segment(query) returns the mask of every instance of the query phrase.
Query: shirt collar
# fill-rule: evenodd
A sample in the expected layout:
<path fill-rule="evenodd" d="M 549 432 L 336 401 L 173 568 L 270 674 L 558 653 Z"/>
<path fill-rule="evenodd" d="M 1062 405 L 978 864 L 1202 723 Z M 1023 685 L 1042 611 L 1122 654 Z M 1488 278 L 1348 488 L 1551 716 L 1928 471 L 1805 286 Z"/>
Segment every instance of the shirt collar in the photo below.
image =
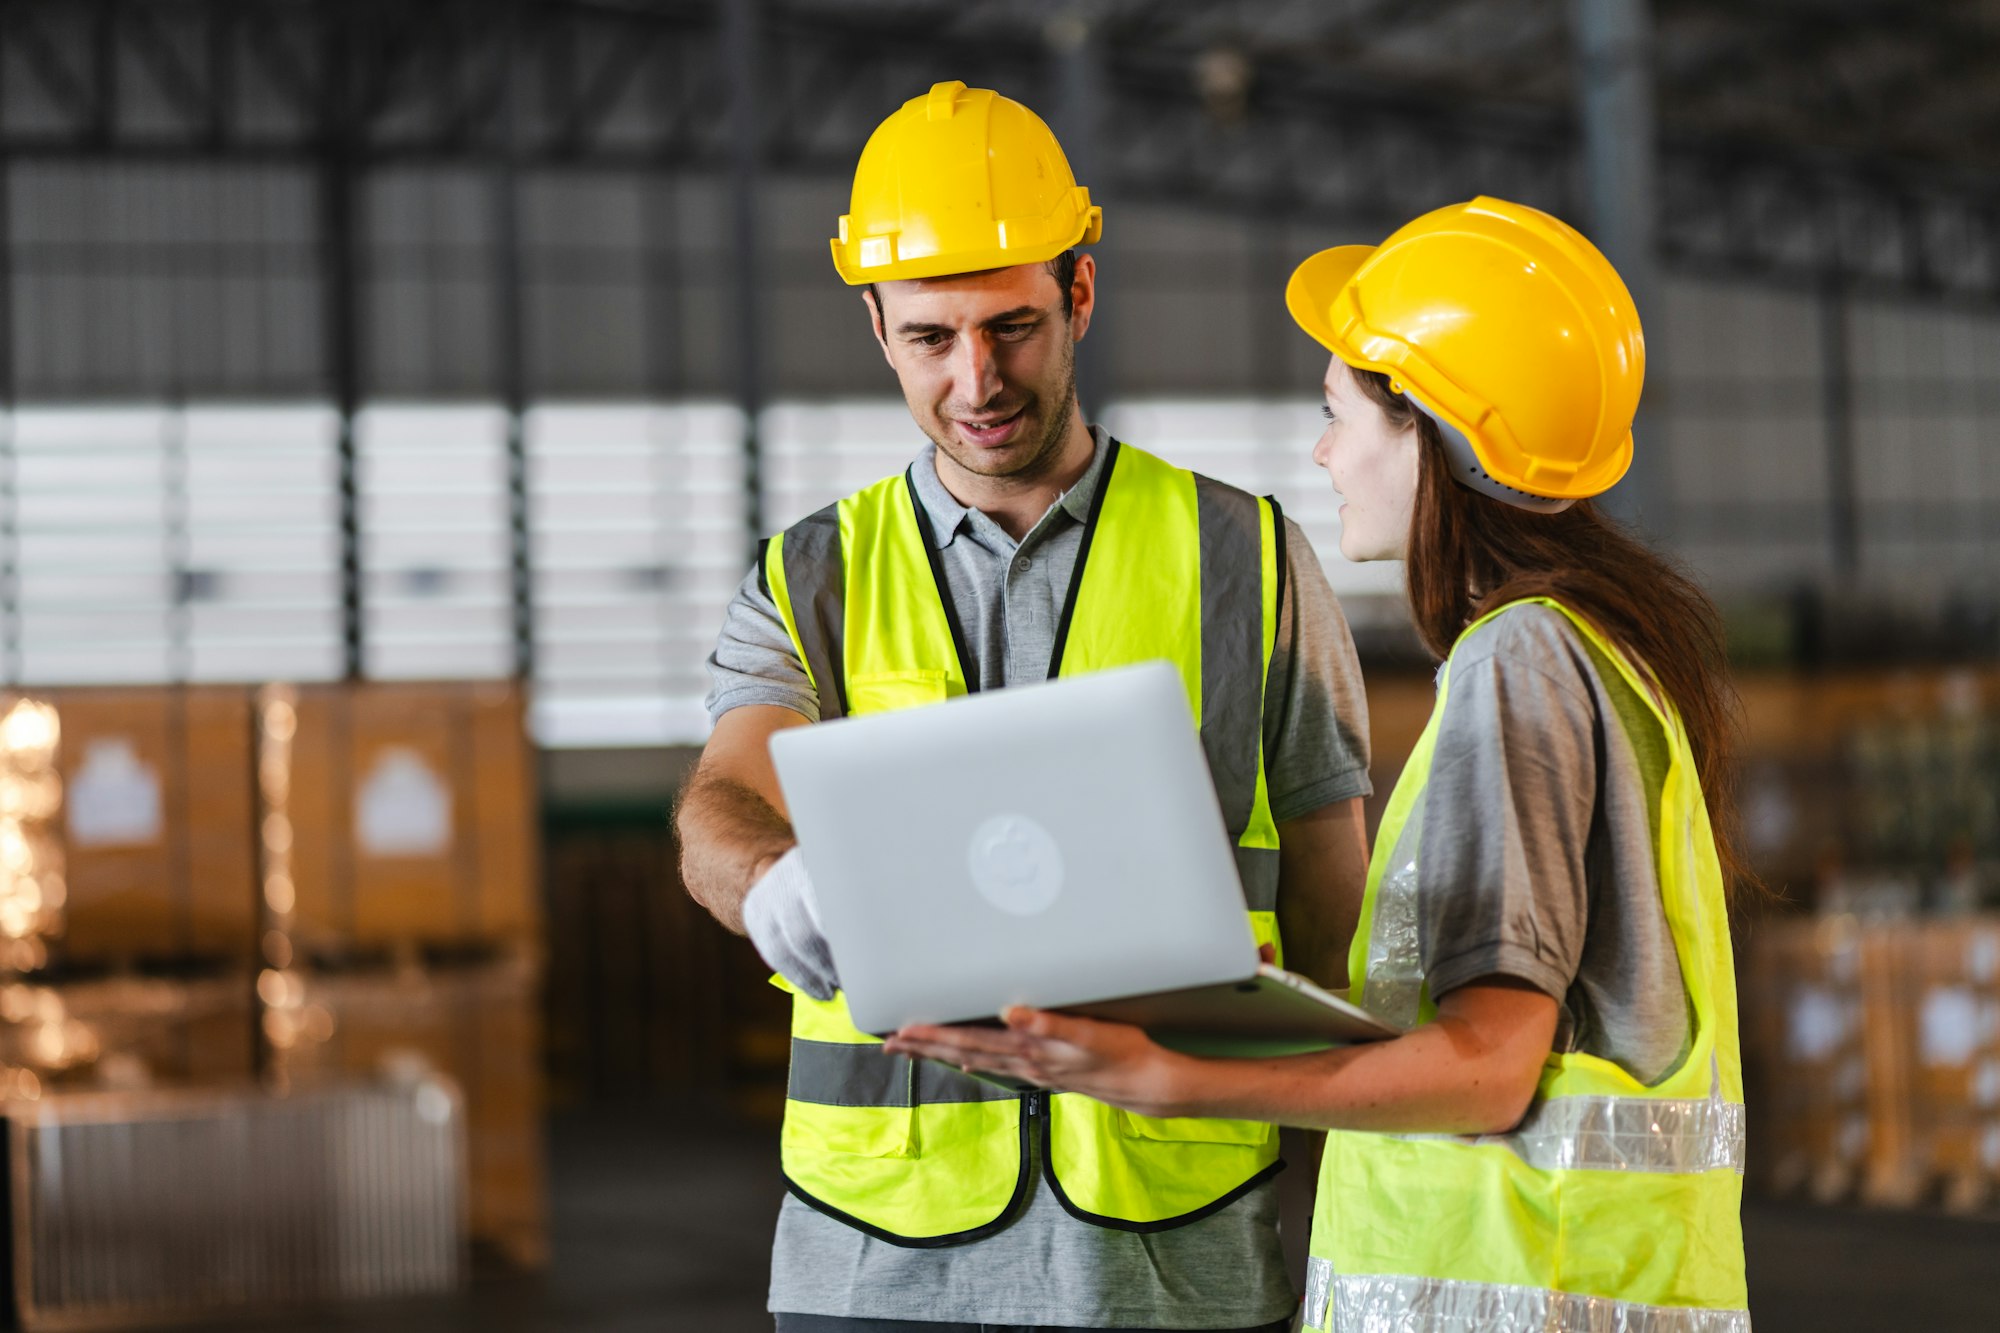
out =
<path fill-rule="evenodd" d="M 972 511 L 954 498 L 938 478 L 935 463 L 936 445 L 926 445 L 910 471 L 915 493 L 928 518 L 934 544 L 938 550 L 948 547 Z M 1103 427 L 1094 425 L 1091 429 L 1094 443 L 1092 460 L 1078 481 L 1055 502 L 1054 508 L 1059 508 L 1078 522 L 1087 522 L 1090 508 L 1102 475 L 1104 462 L 1109 449 L 1110 437 Z"/>

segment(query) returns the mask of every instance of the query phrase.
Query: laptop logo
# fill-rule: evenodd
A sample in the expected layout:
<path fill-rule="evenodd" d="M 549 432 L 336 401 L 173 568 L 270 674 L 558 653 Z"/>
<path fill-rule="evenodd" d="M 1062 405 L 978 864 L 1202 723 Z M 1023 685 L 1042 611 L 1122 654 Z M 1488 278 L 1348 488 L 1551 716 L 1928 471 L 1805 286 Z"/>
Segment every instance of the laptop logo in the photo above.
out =
<path fill-rule="evenodd" d="M 967 860 L 973 883 L 983 898 L 1001 910 L 1014 915 L 1033 916 L 1053 905 L 1064 885 L 1064 867 L 1056 841 L 1039 823 L 1021 814 L 1000 814 L 986 820 L 974 831 L 968 847 Z"/>

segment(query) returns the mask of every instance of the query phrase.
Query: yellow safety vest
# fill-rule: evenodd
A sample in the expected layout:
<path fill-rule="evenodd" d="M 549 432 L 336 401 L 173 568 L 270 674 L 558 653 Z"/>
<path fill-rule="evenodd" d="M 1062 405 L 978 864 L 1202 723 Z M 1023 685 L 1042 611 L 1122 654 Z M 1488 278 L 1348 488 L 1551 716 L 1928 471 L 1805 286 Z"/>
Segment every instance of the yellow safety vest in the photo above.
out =
<path fill-rule="evenodd" d="M 1510 1133 L 1477 1137 L 1331 1132 L 1327 1136 L 1309 1251 L 1306 1327 L 1321 1329 L 1524 1333 L 1558 1329 L 1642 1329 L 1650 1333 L 1747 1333 L 1749 1326 L 1740 1222 L 1744 1116 L 1733 961 L 1721 871 L 1692 752 L 1676 712 L 1661 705 L 1629 661 L 1580 617 L 1553 600 L 1528 599 L 1565 615 L 1586 639 L 1600 672 L 1616 671 L 1639 702 L 1604 724 L 1658 728 L 1671 758 L 1657 801 L 1654 844 L 1658 879 L 1692 1014 L 1693 1036 L 1684 1063 L 1650 1086 L 1608 1060 L 1581 1053 L 1550 1054 L 1526 1118 Z M 1450 686 L 1448 662 L 1433 713 L 1390 799 L 1375 846 L 1350 967 L 1355 1001 L 1407 1025 L 1434 1017 L 1418 954 L 1417 865 L 1422 835 L 1412 815 L 1428 777 Z"/>
<path fill-rule="evenodd" d="M 894 1244 L 929 1247 L 974 1241 L 1000 1227 L 1030 1188 L 1031 1134 L 1039 1134 L 1044 1177 L 1069 1213 L 1098 1225 L 1140 1232 L 1181 1226 L 1224 1206 L 1280 1170 L 1275 1128 L 1248 1121 L 1143 1118 L 1075 1094 L 1017 1094 L 932 1062 L 887 1055 L 852 1023 L 842 995 L 820 1003 L 794 991 L 791 1064 L 782 1141 L 782 1165 L 791 1192 L 820 1211 Z M 1113 442 L 1102 470 L 1056 636 L 1050 675 L 1073 675 L 1163 658 L 1181 669 L 1230 833 L 1255 936 L 1277 946 L 1278 835 L 1268 804 L 1263 765 L 1263 711 L 1284 566 L 1277 506 Z M 924 510 L 906 473 L 873 485 L 806 519 L 769 542 L 763 576 L 828 719 L 927 705 L 976 690 Z"/>

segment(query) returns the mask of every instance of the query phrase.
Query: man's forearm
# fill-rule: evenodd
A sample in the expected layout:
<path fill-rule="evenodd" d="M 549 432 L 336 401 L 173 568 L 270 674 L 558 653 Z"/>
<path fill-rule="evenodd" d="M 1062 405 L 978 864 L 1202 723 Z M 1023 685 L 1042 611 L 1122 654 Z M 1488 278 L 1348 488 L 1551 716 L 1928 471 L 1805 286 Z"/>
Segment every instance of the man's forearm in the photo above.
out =
<path fill-rule="evenodd" d="M 1285 966 L 1334 991 L 1348 987 L 1348 951 L 1356 927 L 1367 874 L 1367 846 L 1361 798 L 1349 798 L 1281 825 L 1279 921 L 1285 943 Z"/>
<path fill-rule="evenodd" d="M 743 935 L 742 902 L 749 890 L 770 863 L 785 853 L 797 841 L 789 824 L 760 794 L 741 782 L 697 772 L 681 796 L 676 821 L 681 850 L 680 871 L 688 893 L 729 930 Z"/>

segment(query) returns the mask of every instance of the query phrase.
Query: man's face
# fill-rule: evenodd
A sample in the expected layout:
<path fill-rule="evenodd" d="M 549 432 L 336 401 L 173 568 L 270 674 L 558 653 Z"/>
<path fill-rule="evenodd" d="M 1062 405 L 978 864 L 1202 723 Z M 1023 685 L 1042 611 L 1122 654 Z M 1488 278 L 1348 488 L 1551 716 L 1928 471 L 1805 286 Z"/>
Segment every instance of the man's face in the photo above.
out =
<path fill-rule="evenodd" d="M 1078 258 L 1071 313 L 1065 318 L 1063 296 L 1047 265 L 1037 263 L 944 278 L 883 282 L 876 287 L 880 307 L 873 310 L 875 329 L 917 424 L 954 464 L 982 477 L 1032 480 L 1056 465 L 1070 422 L 1075 393 L 1074 346 L 1088 326 L 1094 293 L 1094 261 L 1087 255 Z"/>

